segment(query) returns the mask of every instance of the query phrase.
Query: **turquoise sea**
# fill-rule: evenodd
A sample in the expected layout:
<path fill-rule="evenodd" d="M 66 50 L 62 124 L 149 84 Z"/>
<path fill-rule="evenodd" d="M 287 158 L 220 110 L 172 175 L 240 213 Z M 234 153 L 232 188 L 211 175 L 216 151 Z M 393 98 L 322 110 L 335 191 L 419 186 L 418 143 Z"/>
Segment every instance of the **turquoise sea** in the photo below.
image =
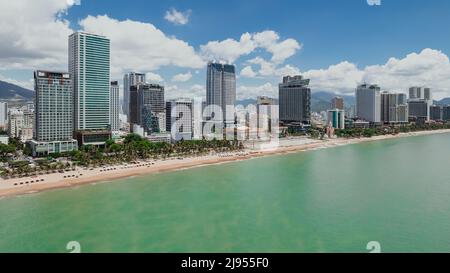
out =
<path fill-rule="evenodd" d="M 0 199 L 0 252 L 68 252 L 65 245 L 70 241 L 80 242 L 81 252 L 368 252 L 366 246 L 369 241 L 380 242 L 382 252 L 450 252 L 450 133 L 372 142 L 293 154 L 261 158 L 245 161 L 132 178 L 106 183 L 100 183 L 21 196 Z"/>

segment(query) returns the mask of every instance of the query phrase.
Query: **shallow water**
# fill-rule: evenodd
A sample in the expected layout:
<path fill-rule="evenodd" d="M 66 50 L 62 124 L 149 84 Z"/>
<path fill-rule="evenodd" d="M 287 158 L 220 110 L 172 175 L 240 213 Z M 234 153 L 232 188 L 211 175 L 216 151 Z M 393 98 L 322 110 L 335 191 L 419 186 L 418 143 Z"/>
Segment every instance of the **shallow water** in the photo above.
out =
<path fill-rule="evenodd" d="M 79 241 L 82 252 L 365 252 L 368 241 L 379 241 L 383 252 L 450 252 L 450 134 L 440 134 L 379 141 L 279 156 L 275 156 L 134 178 L 107 183 L 55 190 L 23 196 L 0 199 L 0 252 L 68 252 L 65 245 L 70 241 Z"/>

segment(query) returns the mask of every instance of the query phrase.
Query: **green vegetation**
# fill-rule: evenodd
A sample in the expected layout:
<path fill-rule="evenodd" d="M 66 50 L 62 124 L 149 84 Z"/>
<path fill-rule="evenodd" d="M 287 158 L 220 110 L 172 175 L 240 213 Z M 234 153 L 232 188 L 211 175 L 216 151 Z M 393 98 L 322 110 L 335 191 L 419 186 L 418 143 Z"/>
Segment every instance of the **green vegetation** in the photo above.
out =
<path fill-rule="evenodd" d="M 238 150 L 243 148 L 243 144 L 237 141 L 217 140 L 198 140 L 180 141 L 174 144 L 170 144 L 161 142 L 155 143 L 142 138 L 138 135 L 134 134 L 130 134 L 124 139 L 122 143 L 116 143 L 112 140 L 107 141 L 104 148 L 100 148 L 93 146 L 84 146 L 70 154 L 72 161 L 84 166 L 95 166 L 125 162 L 130 162 L 153 158 L 164 158 L 182 156 L 196 156 L 213 152 L 222 152 Z"/>
<path fill-rule="evenodd" d="M 390 126 L 381 127 L 375 128 L 358 128 L 338 129 L 334 130 L 337 137 L 351 138 L 360 137 L 370 137 L 382 135 L 395 135 L 401 133 L 405 133 L 421 131 L 427 131 L 445 129 L 450 129 L 450 124 L 427 124 L 423 125 L 407 125 L 398 127 Z"/>
<path fill-rule="evenodd" d="M 0 146 L 0 156 L 3 162 L 8 162 L 8 167 L 0 168 L 0 173 L 3 177 L 10 178 L 53 173 L 73 170 L 77 166 L 90 167 L 94 167 L 118 164 L 125 162 L 135 162 L 140 160 L 175 157 L 192 156 L 197 156 L 207 154 L 211 152 L 222 152 L 233 151 L 243 149 L 243 144 L 237 141 L 217 140 L 200 140 L 180 141 L 174 144 L 151 142 L 135 134 L 131 134 L 123 139 L 122 143 L 116 143 L 112 140 L 108 140 L 104 147 L 99 147 L 90 145 L 82 146 L 79 150 L 68 153 L 58 153 L 52 154 L 44 158 L 35 159 L 33 164 L 27 161 L 11 161 L 12 155 L 16 153 L 18 147 L 24 147 L 21 143 L 15 142 L 8 145 L 4 145 Z"/>

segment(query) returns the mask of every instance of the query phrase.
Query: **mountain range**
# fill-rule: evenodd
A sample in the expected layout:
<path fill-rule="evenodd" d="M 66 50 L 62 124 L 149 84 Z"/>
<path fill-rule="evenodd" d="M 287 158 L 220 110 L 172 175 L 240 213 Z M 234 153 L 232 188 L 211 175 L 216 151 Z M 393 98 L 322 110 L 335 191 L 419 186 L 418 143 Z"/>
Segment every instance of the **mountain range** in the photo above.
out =
<path fill-rule="evenodd" d="M 33 99 L 34 97 L 34 91 L 24 88 L 14 84 L 9 83 L 4 81 L 0 81 L 0 99 L 3 100 L 23 100 L 28 101 Z"/>
<path fill-rule="evenodd" d="M 0 100 L 23 101 L 31 101 L 34 97 L 34 91 L 4 81 L 0 81 Z M 321 91 L 313 91 L 311 97 L 311 107 L 313 112 L 317 112 L 324 111 L 331 108 L 331 99 L 337 95 L 329 92 Z M 356 104 L 355 96 L 345 95 L 338 95 L 344 98 L 344 100 L 346 107 L 351 106 Z M 245 106 L 256 103 L 256 99 L 246 99 L 237 101 L 237 105 L 238 104 Z M 440 105 L 450 105 L 450 98 L 445 98 L 434 103 Z"/>

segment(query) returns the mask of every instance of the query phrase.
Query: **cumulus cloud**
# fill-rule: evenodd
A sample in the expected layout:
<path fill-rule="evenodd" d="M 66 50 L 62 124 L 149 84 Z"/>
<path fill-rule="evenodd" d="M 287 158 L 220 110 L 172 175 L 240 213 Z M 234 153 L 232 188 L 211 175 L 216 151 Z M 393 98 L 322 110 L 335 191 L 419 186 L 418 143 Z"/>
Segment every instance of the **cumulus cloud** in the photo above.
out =
<path fill-rule="evenodd" d="M 168 99 L 173 99 L 182 97 L 183 98 L 204 98 L 206 94 L 206 90 L 204 86 L 203 85 L 195 84 L 191 86 L 184 87 L 180 87 L 176 85 L 167 84 L 165 87 L 165 97 Z"/>
<path fill-rule="evenodd" d="M 287 59 L 295 54 L 299 50 L 301 49 L 301 45 L 297 41 L 293 39 L 287 39 L 283 41 L 279 42 L 280 38 L 278 34 L 274 31 L 263 31 L 265 32 L 256 33 L 253 37 L 258 46 L 265 49 L 269 52 L 272 53 L 272 57 L 271 61 L 275 63 L 283 63 Z"/>
<path fill-rule="evenodd" d="M 101 34 L 106 36 L 111 39 L 111 57 L 112 61 L 111 70 L 112 75 L 120 75 L 125 71 L 131 70 L 150 71 L 156 70 L 163 66 L 174 66 L 178 67 L 199 68 L 204 67 L 205 63 L 196 52 L 194 48 L 184 41 L 166 35 L 152 24 L 129 20 L 120 21 L 104 15 L 102 16 L 89 16 L 79 22 L 85 31 Z"/>
<path fill-rule="evenodd" d="M 11 69 L 32 69 L 50 67 L 58 69 L 64 68 L 67 69 L 67 51 L 68 45 L 67 38 L 72 32 L 69 26 L 69 22 L 61 18 L 61 15 L 66 13 L 69 8 L 78 2 L 74 1 L 60 0 L 33 1 L 23 0 L 15 0 L 13 1 L 3 1 L 0 8 L 0 67 Z"/>
<path fill-rule="evenodd" d="M 201 46 L 201 54 L 207 59 L 225 62 L 232 63 L 242 56 L 248 55 L 253 52 L 258 48 L 261 48 L 272 54 L 272 62 L 277 63 L 281 63 L 296 53 L 302 46 L 294 39 L 289 39 L 281 41 L 279 35 L 273 31 L 270 30 L 251 34 L 249 32 L 242 34 L 239 40 L 231 39 L 231 38 L 221 41 L 211 41 L 206 44 Z"/>
<path fill-rule="evenodd" d="M 157 83 L 164 82 L 164 78 L 160 75 L 156 73 L 151 72 L 147 72 L 149 73 L 146 73 L 146 81 L 150 82 L 151 83 Z"/>
<path fill-rule="evenodd" d="M 241 74 L 241 76 L 248 77 L 276 77 L 278 78 L 287 75 L 291 75 L 300 74 L 300 70 L 292 65 L 280 65 L 276 63 L 265 60 L 261 57 L 257 57 L 246 62 L 251 65 L 256 65 L 260 69 L 253 73 L 247 73 Z"/>
<path fill-rule="evenodd" d="M 177 11 L 177 10 L 173 8 L 167 11 L 164 18 L 168 21 L 176 25 L 184 25 L 188 23 L 189 21 L 189 17 L 191 16 L 192 12 L 191 10 L 188 10 L 184 12 Z"/>
<path fill-rule="evenodd" d="M 268 82 L 262 85 L 250 86 L 245 85 L 241 85 L 237 87 L 237 99 L 254 99 L 258 96 L 266 95 L 267 96 L 274 97 L 278 97 L 278 87 Z"/>
<path fill-rule="evenodd" d="M 251 66 L 247 66 L 245 67 L 241 70 L 240 75 L 246 77 L 253 78 L 257 76 L 257 73 L 253 71 L 252 67 Z"/>
<path fill-rule="evenodd" d="M 311 88 L 318 90 L 327 91 L 339 93 L 344 93 L 353 92 L 357 85 L 357 84 L 361 82 L 364 75 L 364 71 L 359 70 L 355 64 L 345 61 L 338 64 L 329 66 L 327 69 L 310 70 L 303 73 L 304 76 L 311 79 Z"/>
<path fill-rule="evenodd" d="M 187 72 L 189 73 L 184 73 L 178 74 L 172 77 L 171 81 L 174 82 L 184 82 L 189 81 L 192 77 L 192 76 L 191 72 Z"/>
<path fill-rule="evenodd" d="M 367 66 L 361 70 L 354 64 L 346 61 L 331 66 L 326 69 L 314 70 L 310 70 L 303 73 L 306 77 L 311 78 L 311 86 L 316 90 L 320 90 L 329 91 L 346 94 L 353 94 L 357 84 L 363 82 L 376 83 L 386 90 L 398 91 L 406 93 L 409 87 L 414 86 L 426 86 L 432 88 L 435 98 L 439 99 L 450 95 L 450 62 L 448 56 L 442 52 L 437 50 L 427 48 L 418 53 L 411 53 L 401 59 L 391 58 L 384 64 Z"/>

